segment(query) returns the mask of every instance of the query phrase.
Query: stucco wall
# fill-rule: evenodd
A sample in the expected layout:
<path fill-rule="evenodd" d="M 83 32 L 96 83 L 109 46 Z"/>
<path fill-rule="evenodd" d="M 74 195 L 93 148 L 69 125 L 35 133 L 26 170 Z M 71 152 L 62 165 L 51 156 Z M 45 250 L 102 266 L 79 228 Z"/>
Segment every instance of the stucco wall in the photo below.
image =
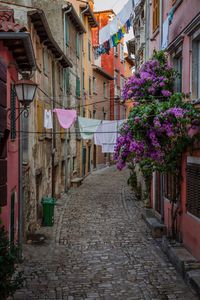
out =
<path fill-rule="evenodd" d="M 15 193 L 14 217 L 14 229 L 15 239 L 19 238 L 18 237 L 18 233 L 19 221 L 18 217 L 19 203 L 19 145 L 20 141 L 19 126 L 19 119 L 16 123 L 16 127 L 17 135 L 15 140 L 11 141 L 10 135 L 7 144 L 7 205 L 4 207 L 2 207 L 1 217 L 2 223 L 5 227 L 10 236 L 11 209 L 11 197 L 12 193 Z M 8 65 L 7 72 L 7 108 L 10 109 L 10 98 L 11 82 L 15 82 L 18 78 L 16 68 L 9 64 L 14 61 L 14 59 L 11 54 L 3 44 L 4 43 L 0 42 L 0 58 Z M 8 112 L 7 121 L 7 128 L 10 128 L 10 123 L 9 114 Z M 16 108 L 19 108 L 18 102 L 16 102 Z M 16 111 L 16 115 L 19 113 Z"/>

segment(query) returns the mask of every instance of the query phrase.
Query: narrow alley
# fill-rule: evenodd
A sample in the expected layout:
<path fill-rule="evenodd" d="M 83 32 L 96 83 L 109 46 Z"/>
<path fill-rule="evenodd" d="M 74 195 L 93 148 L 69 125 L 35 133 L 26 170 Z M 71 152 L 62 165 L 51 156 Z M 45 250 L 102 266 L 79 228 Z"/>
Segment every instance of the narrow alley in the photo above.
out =
<path fill-rule="evenodd" d="M 43 245 L 26 245 L 24 252 L 24 261 L 21 266 L 25 273 L 26 280 L 24 288 L 16 292 L 14 300 L 50 299 L 85 300 L 100 299 L 109 300 L 116 299 L 121 300 L 146 299 L 197 299 L 185 284 L 160 249 L 159 242 L 151 238 L 145 223 L 141 217 L 141 211 L 140 202 L 134 200 L 134 196 L 127 185 L 128 170 L 120 172 L 113 166 L 95 172 L 84 181 L 83 185 L 76 189 L 72 189 L 57 203 L 56 208 L 55 224 L 53 228 L 43 228 L 47 239 Z"/>

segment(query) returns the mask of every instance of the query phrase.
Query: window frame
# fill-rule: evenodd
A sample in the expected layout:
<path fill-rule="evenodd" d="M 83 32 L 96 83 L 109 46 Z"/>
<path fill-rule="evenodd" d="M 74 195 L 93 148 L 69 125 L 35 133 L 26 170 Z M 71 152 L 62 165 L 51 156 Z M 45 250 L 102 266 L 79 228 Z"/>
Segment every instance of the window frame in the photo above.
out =
<path fill-rule="evenodd" d="M 197 36 L 194 38 L 193 38 L 191 42 L 192 46 L 192 52 L 191 77 L 191 85 L 192 99 L 200 99 L 200 59 L 200 29 L 198 33 L 197 31 Z"/>

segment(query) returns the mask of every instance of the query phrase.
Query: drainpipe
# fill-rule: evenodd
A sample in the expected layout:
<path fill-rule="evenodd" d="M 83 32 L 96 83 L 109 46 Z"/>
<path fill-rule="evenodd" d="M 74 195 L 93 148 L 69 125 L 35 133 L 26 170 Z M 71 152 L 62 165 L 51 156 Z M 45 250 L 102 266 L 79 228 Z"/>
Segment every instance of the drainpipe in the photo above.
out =
<path fill-rule="evenodd" d="M 150 24 L 150 5 L 149 0 L 146 0 L 145 22 L 146 23 L 145 26 L 145 35 L 146 45 L 145 49 L 146 47 L 145 56 L 145 60 L 146 62 L 149 58 L 149 44 L 150 40 L 149 36 Z"/>
<path fill-rule="evenodd" d="M 19 224 L 19 228 L 18 228 L 20 252 L 19 255 L 20 255 L 20 259 L 22 258 L 22 254 L 23 248 L 22 250 L 23 240 L 24 221 L 24 203 L 23 184 L 23 143 L 21 144 L 20 142 L 19 149 L 19 189 L 18 195 L 19 195 L 18 201 L 19 205 L 19 218 L 18 216 Z M 20 117 L 19 122 L 19 127 L 20 133 L 22 130 L 22 124 L 23 120 L 21 115 Z"/>
<path fill-rule="evenodd" d="M 162 45 L 162 38 L 163 32 L 162 34 L 163 24 L 163 0 L 160 0 L 160 13 L 159 11 L 160 15 L 160 22 L 159 20 L 160 26 L 160 35 L 159 48 L 161 51 Z"/>
<path fill-rule="evenodd" d="M 64 190 L 65 188 L 65 193 L 69 192 L 68 191 L 68 176 L 69 178 L 68 169 L 68 149 L 69 151 L 68 146 L 68 129 L 67 132 L 65 134 L 65 182 L 64 186 L 65 184 Z M 64 20 L 63 24 L 64 28 L 63 27 L 64 37 L 64 52 L 66 55 L 66 51 L 65 38 L 66 34 L 65 21 L 66 15 L 72 11 L 72 6 L 71 4 L 67 5 L 70 6 L 68 10 L 64 11 Z M 63 77 L 63 87 L 64 85 L 64 75 Z M 64 6 L 63 7 L 64 9 Z"/>
<path fill-rule="evenodd" d="M 83 168 L 83 159 L 82 155 L 83 151 L 82 152 L 83 147 L 83 143 L 85 143 L 81 140 L 80 146 L 81 150 L 80 148 L 81 158 L 82 158 L 81 161 L 81 167 L 80 169 L 82 170 L 82 174 L 80 174 L 81 178 L 83 173 L 84 175 Z M 89 8 L 89 4 L 86 4 L 86 8 L 81 12 L 81 20 L 83 20 L 83 15 L 88 11 L 90 7 Z M 83 103 L 84 92 L 83 89 L 83 84 L 82 84 L 81 89 L 82 93 L 81 91 L 82 103 L 82 109 L 81 107 L 82 113 L 84 108 Z M 81 77 L 83 80 L 82 76 L 83 72 L 83 62 L 82 55 L 80 56 L 81 70 Z M 84 37 L 82 33 L 81 44 L 81 52 L 83 49 L 83 39 Z M 86 146 L 86 156 L 88 153 L 88 148 L 89 148 L 87 144 Z M 86 160 L 87 162 L 87 157 Z M 87 171 L 87 166 L 86 169 Z M 82 79 L 81 82 L 82 83 Z"/>
<path fill-rule="evenodd" d="M 65 19 L 66 15 L 72 11 L 72 5 L 70 4 L 69 3 L 66 7 L 65 5 L 61 8 L 65 9 L 63 8 L 70 6 L 68 10 L 64 11 L 64 23 L 63 21 L 64 25 L 63 23 L 64 28 L 63 33 L 64 31 L 64 52 L 66 55 L 66 49 L 65 45 L 66 47 L 65 42 L 66 31 L 65 24 Z"/>

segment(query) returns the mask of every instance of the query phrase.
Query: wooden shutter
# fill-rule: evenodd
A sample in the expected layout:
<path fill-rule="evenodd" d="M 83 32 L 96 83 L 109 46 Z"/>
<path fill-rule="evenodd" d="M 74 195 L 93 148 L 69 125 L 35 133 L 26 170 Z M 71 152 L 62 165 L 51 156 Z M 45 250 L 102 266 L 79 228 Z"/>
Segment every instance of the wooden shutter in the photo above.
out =
<path fill-rule="evenodd" d="M 153 33 L 159 26 L 160 10 L 159 12 L 160 7 L 159 2 L 161 0 L 153 0 Z"/>
<path fill-rule="evenodd" d="M 199 218 L 200 218 L 200 164 L 192 163 L 188 163 L 187 166 L 187 203 L 186 201 L 187 211 L 189 212 L 195 216 Z"/>
<path fill-rule="evenodd" d="M 39 100 L 37 98 L 37 124 L 38 138 L 41 138 L 43 134 L 42 134 L 44 131 L 44 112 L 43 103 Z"/>

